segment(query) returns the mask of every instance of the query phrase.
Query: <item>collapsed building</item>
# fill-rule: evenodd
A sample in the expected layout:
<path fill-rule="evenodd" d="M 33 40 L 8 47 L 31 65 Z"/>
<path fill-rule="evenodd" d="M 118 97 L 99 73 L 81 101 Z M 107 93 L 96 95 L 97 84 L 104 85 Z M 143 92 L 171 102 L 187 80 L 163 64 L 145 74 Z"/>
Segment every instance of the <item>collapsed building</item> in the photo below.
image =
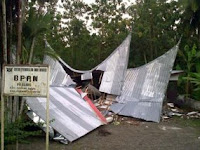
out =
<path fill-rule="evenodd" d="M 102 114 L 96 107 L 87 95 L 87 93 L 81 91 L 81 89 L 77 89 L 77 84 L 73 77 L 71 71 L 79 75 L 79 80 L 92 80 L 96 71 L 100 71 L 99 82 L 99 90 L 104 96 L 99 99 L 105 99 L 104 95 L 112 96 L 113 102 L 110 103 L 110 111 L 112 111 L 116 114 L 143 119 L 148 121 L 159 122 L 161 117 L 163 100 L 164 100 L 165 94 L 174 63 L 177 53 L 180 41 L 174 47 L 164 54 L 156 59 L 141 67 L 128 69 L 129 51 L 131 39 L 131 35 L 128 35 L 126 39 L 101 63 L 92 69 L 85 71 L 74 69 L 61 59 L 55 60 L 48 56 L 45 56 L 44 63 L 49 65 L 51 69 L 50 86 L 50 119 L 52 120 L 51 124 L 51 134 L 52 138 L 57 139 L 58 135 L 63 137 L 59 139 L 64 142 L 69 141 L 71 142 L 79 138 L 100 126 L 107 123 L 105 118 Z M 45 112 L 46 102 L 45 98 L 39 98 L 25 97 L 26 101 L 31 110 L 28 113 L 29 117 L 33 119 L 38 117 L 37 121 L 40 120 L 45 120 Z M 52 49 L 47 40 L 45 45 Z"/>

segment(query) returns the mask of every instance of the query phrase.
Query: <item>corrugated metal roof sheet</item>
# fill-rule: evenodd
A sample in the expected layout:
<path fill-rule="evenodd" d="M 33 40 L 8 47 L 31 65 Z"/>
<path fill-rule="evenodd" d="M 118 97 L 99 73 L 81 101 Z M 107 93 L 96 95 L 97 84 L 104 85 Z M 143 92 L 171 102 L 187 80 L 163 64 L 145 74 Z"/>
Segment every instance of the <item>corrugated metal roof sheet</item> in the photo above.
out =
<path fill-rule="evenodd" d="M 129 34 L 125 40 L 101 63 L 92 69 L 83 71 L 84 70 L 78 70 L 74 69 L 71 67 L 60 58 L 59 59 L 60 62 L 72 71 L 74 72 L 83 74 L 82 79 L 82 80 L 89 79 L 93 76 L 89 75 L 95 70 L 99 70 L 104 71 L 104 72 L 100 86 L 99 90 L 106 93 L 116 95 L 120 95 L 121 90 L 124 83 L 124 79 L 127 68 L 129 56 L 129 50 L 131 39 L 131 34 Z M 46 40 L 46 45 L 50 48 L 52 49 L 48 42 Z"/>
<path fill-rule="evenodd" d="M 116 98 L 116 100 L 120 103 L 112 105 L 111 108 L 114 112 L 117 112 L 117 110 L 120 110 L 116 107 L 123 108 L 123 109 L 117 113 L 121 114 L 126 115 L 126 112 L 130 111 L 132 113 L 127 113 L 128 117 L 131 114 L 132 117 L 135 117 L 147 120 L 155 121 L 158 122 L 159 120 L 155 118 L 160 118 L 161 113 L 161 109 L 164 96 L 169 80 L 171 72 L 176 56 L 178 49 L 178 44 L 175 46 L 170 50 L 161 56 L 145 65 L 142 66 L 137 68 L 131 69 L 128 70 L 126 74 L 125 81 L 121 94 L 121 95 Z M 151 113 L 151 111 L 153 112 L 155 113 Z M 144 112 L 149 112 L 149 115 L 148 113 Z M 127 105 L 130 104 L 131 106 Z"/>
<path fill-rule="evenodd" d="M 74 88 L 70 87 L 51 87 L 50 90 L 50 120 L 53 120 L 50 124 L 53 128 L 71 142 L 79 138 L 98 127 L 103 124 L 98 118 L 94 112 L 91 108 L 80 96 Z M 27 103 L 34 112 L 44 120 L 46 120 L 46 98 L 42 98 L 26 97 L 26 101 Z"/>
<path fill-rule="evenodd" d="M 128 101 L 127 103 L 123 104 L 119 103 L 115 104 L 112 105 L 112 109 L 114 112 L 114 113 L 126 116 L 128 116 L 143 119 L 147 121 L 152 121 L 159 122 L 160 120 L 160 115 L 162 111 L 162 102 L 147 102 L 149 101 L 144 102 L 140 102 Z"/>
<path fill-rule="evenodd" d="M 184 70 L 172 70 L 171 75 L 176 74 L 180 74 L 184 73 Z"/>
<path fill-rule="evenodd" d="M 53 59 L 49 56 L 46 55 L 44 58 L 43 64 L 48 64 L 50 67 L 51 72 L 50 75 L 50 85 L 55 86 L 68 86 L 74 84 L 76 84 L 71 78 L 65 71 L 61 65 L 57 60 Z"/>
<path fill-rule="evenodd" d="M 81 80 L 88 80 L 93 78 L 92 73 L 90 72 L 88 72 L 81 75 Z"/>
<path fill-rule="evenodd" d="M 129 35 L 115 51 L 103 62 L 97 67 L 97 70 L 104 68 L 105 69 L 104 72 L 102 80 L 100 86 L 99 90 L 106 93 L 116 95 L 120 95 L 124 81 L 125 75 L 127 68 L 129 56 L 129 50 L 131 39 L 131 35 Z"/>

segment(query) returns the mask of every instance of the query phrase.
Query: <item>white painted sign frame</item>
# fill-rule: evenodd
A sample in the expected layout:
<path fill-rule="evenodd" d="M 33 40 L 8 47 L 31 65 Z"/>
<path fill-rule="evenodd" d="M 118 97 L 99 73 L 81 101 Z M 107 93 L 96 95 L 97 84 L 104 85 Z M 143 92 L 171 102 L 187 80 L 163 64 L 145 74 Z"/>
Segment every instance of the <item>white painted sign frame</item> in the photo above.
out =
<path fill-rule="evenodd" d="M 47 98 L 46 107 L 46 126 L 47 124 L 46 133 L 46 150 L 50 149 L 49 148 L 49 94 L 50 76 L 50 69 L 49 65 L 3 65 L 2 74 L 2 85 L 1 92 L 1 149 L 4 150 L 4 104 L 4 96 L 26 96 L 41 97 L 45 97 Z M 26 92 L 20 94 L 19 92 L 17 93 L 13 92 L 9 93 L 4 93 L 5 89 L 5 83 L 6 85 L 5 77 L 5 73 L 6 67 L 11 68 L 29 68 L 28 71 L 26 71 L 28 73 L 30 68 L 30 72 L 31 72 L 33 76 L 34 71 L 31 70 L 34 68 L 38 68 L 38 69 L 42 68 L 46 68 L 46 78 L 47 78 L 45 83 L 43 84 L 46 84 L 46 94 L 41 94 L 30 92 L 30 91 L 26 93 Z M 21 70 L 21 73 L 19 72 L 19 76 L 20 74 L 24 76 L 23 71 L 25 71 L 24 69 Z M 26 82 L 27 81 L 22 82 L 25 84 Z M 24 79 L 23 77 L 20 79 Z M 20 86 L 19 84 L 18 86 Z M 29 90 L 28 88 L 27 90 Z M 29 81 L 29 78 L 28 79 Z M 25 92 L 25 89 L 24 90 Z M 37 92 L 37 89 L 36 90 Z"/>
<path fill-rule="evenodd" d="M 5 82 L 3 92 L 5 96 L 24 96 L 43 97 L 47 97 L 48 86 L 49 78 L 48 80 L 48 75 L 49 67 L 46 65 L 36 65 L 38 66 L 32 65 L 4 65 L 4 84 Z"/>

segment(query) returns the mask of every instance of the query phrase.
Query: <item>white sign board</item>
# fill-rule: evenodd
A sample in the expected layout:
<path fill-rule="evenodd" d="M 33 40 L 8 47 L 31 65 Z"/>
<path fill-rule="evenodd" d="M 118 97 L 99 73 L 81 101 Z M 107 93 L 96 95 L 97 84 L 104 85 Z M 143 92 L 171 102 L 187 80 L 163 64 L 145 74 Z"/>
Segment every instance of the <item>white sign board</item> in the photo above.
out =
<path fill-rule="evenodd" d="M 3 69 L 4 69 L 4 87 L 3 91 L 4 95 L 13 96 L 30 96 L 47 97 L 49 85 L 49 67 L 46 65 L 5 65 Z"/>

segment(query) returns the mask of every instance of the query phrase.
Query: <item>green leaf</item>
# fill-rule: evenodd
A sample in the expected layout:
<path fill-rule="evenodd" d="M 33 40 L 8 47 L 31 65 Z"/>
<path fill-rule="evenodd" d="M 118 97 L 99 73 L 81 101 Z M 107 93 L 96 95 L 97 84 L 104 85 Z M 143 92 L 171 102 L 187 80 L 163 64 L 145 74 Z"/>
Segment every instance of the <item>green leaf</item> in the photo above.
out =
<path fill-rule="evenodd" d="M 196 63 L 196 70 L 200 75 L 200 63 Z"/>
<path fill-rule="evenodd" d="M 196 46 L 194 45 L 192 49 L 192 56 L 195 56 L 196 54 Z"/>
<path fill-rule="evenodd" d="M 200 58 L 200 51 L 196 52 L 196 57 L 199 58 Z"/>
<path fill-rule="evenodd" d="M 182 70 L 181 66 L 178 64 L 177 64 L 175 68 L 177 69 L 175 70 Z"/>

